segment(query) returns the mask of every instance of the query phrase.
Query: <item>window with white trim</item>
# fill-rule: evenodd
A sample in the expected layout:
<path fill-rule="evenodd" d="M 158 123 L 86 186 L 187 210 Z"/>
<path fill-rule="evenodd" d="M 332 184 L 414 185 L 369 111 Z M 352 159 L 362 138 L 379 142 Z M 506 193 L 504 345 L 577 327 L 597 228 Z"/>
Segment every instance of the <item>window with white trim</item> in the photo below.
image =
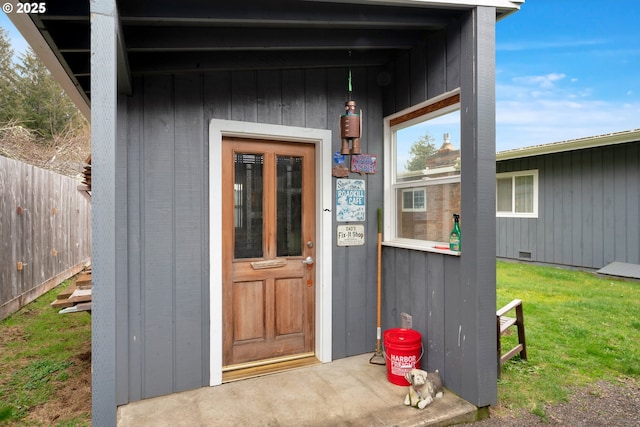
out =
<path fill-rule="evenodd" d="M 521 171 L 496 174 L 496 217 L 515 217 L 538 218 L 538 170 L 527 170 Z"/>
<path fill-rule="evenodd" d="M 385 158 L 389 159 L 385 164 L 385 243 L 417 249 L 448 246 L 450 232 L 453 225 L 453 213 L 460 213 L 461 200 L 460 191 L 460 96 L 457 90 L 385 118 Z"/>
<path fill-rule="evenodd" d="M 402 212 L 426 212 L 426 188 L 418 188 L 416 189 L 406 189 L 402 190 Z"/>

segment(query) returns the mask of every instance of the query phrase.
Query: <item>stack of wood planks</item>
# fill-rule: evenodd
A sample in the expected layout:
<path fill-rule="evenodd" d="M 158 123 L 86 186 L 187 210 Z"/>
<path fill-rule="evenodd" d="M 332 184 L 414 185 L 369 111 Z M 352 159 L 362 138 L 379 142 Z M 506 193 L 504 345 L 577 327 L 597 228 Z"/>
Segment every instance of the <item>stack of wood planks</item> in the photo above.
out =
<path fill-rule="evenodd" d="M 53 308 L 60 309 L 59 313 L 62 314 L 86 311 L 91 313 L 92 299 L 92 281 L 91 270 L 90 268 L 79 274 L 73 284 L 64 291 L 57 295 L 57 298 L 50 304 Z"/>
<path fill-rule="evenodd" d="M 91 199 L 92 180 L 91 173 L 91 155 L 86 159 L 86 164 L 83 171 L 83 179 L 82 184 L 77 187 L 78 191 L 81 191 L 90 201 Z"/>

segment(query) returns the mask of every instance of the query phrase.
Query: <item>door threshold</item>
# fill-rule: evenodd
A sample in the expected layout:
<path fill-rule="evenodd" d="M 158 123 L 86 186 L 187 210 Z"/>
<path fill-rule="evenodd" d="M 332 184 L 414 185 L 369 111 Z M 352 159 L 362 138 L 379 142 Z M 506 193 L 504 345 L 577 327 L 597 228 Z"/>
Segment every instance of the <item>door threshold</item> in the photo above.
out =
<path fill-rule="evenodd" d="M 222 383 L 226 383 L 289 370 L 320 364 L 322 363 L 316 358 L 314 353 L 305 353 L 296 355 L 263 360 L 255 362 L 251 362 L 223 367 L 222 379 Z"/>

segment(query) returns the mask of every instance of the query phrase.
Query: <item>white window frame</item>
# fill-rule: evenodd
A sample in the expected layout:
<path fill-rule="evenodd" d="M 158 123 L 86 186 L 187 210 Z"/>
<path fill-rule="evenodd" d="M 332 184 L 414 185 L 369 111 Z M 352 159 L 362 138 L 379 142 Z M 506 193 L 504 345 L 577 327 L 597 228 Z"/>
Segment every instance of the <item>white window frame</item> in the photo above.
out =
<path fill-rule="evenodd" d="M 539 172 L 536 168 L 535 170 L 529 170 L 500 173 L 496 173 L 496 217 L 532 218 L 538 218 L 539 179 Z M 533 189 L 532 212 L 515 212 L 515 177 L 532 176 L 533 178 Z M 512 191 L 511 212 L 503 211 L 498 211 L 498 179 L 512 178 Z"/>
<path fill-rule="evenodd" d="M 384 210 L 383 245 L 429 252 L 447 253 L 458 255 L 460 253 L 442 249 L 442 242 L 403 238 L 397 236 L 396 228 L 397 224 L 397 199 L 396 194 L 397 190 L 461 182 L 461 175 L 443 177 L 434 179 L 397 182 L 395 131 L 456 111 L 460 109 L 460 102 L 451 105 L 426 114 L 421 115 L 392 127 L 391 120 L 407 115 L 439 102 L 460 94 L 460 89 L 458 88 L 391 115 L 384 118 L 384 158 L 389 160 L 384 161 Z M 427 188 L 425 188 L 425 209 L 426 207 L 426 194 Z"/>

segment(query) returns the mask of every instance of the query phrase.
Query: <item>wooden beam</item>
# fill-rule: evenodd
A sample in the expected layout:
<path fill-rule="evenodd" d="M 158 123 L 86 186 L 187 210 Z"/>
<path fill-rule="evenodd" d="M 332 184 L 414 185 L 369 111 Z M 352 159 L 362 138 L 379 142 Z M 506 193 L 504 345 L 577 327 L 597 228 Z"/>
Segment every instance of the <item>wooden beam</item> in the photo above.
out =
<path fill-rule="evenodd" d="M 408 29 L 443 28 L 458 11 L 444 10 L 419 6 L 413 7 L 403 6 L 395 7 L 387 5 L 338 4 L 305 2 L 289 0 L 281 1 L 247 1 L 221 2 L 213 7 L 207 2 L 182 2 L 178 9 L 170 2 L 121 2 L 120 7 L 120 15 L 124 24 L 162 24 L 193 25 L 201 24 L 210 25 L 230 25 L 242 27 L 273 25 L 271 26 L 297 26 L 304 29 L 318 24 L 324 28 L 401 28 Z"/>
<path fill-rule="evenodd" d="M 370 66 L 378 66 L 386 63 L 395 56 L 397 51 L 389 50 L 363 51 L 353 51 L 351 57 L 347 51 L 273 51 L 264 50 L 247 52 L 218 52 L 212 53 L 190 52 L 171 52 L 160 55 L 156 53 L 138 53 L 129 55 L 131 67 L 135 74 L 172 73 L 195 71 L 233 70 L 323 68 Z"/>
<path fill-rule="evenodd" d="M 145 26 L 128 26 L 123 29 L 129 52 L 202 51 L 251 50 L 272 49 L 280 50 L 309 49 L 409 49 L 422 39 L 426 38 L 425 32 L 415 31 L 335 29 L 330 30 L 315 28 L 304 29 L 278 28 L 233 28 Z"/>

